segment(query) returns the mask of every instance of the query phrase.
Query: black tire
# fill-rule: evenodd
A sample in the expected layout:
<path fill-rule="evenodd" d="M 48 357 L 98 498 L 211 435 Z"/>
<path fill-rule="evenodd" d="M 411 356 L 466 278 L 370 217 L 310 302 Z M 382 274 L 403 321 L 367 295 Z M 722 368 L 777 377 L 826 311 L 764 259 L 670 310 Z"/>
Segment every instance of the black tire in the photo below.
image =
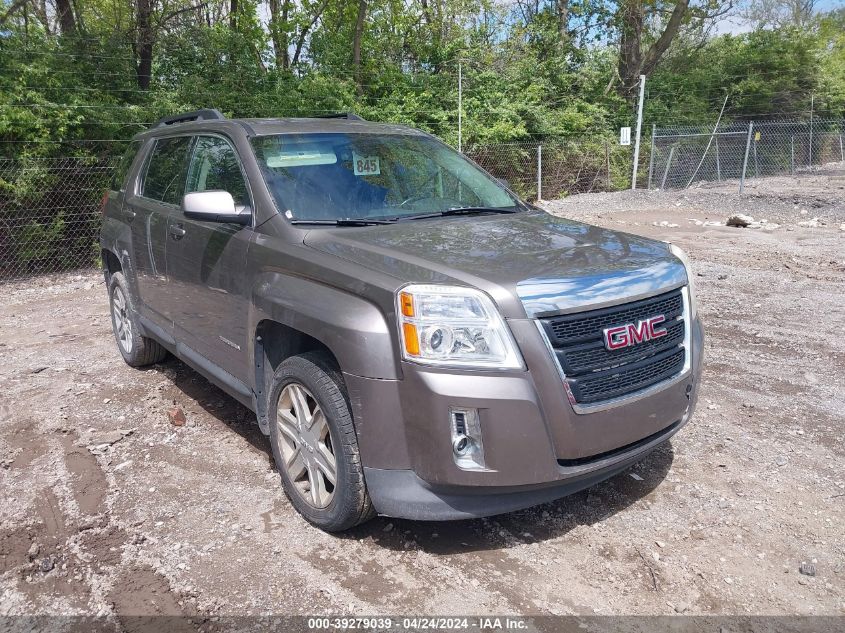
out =
<path fill-rule="evenodd" d="M 167 350 L 158 342 L 150 338 L 142 336 L 140 327 L 131 294 L 128 289 L 126 280 L 122 272 L 116 272 L 111 275 L 108 285 L 109 305 L 113 331 L 118 348 L 125 362 L 132 367 L 141 367 L 161 362 L 167 355 Z M 127 339 L 125 335 L 127 323 L 129 335 Z"/>
<path fill-rule="evenodd" d="M 268 412 L 271 444 L 275 461 L 286 495 L 296 510 L 310 523 L 327 532 L 343 531 L 365 522 L 375 515 L 366 487 L 356 434 L 345 387 L 341 374 L 327 355 L 319 352 L 310 352 L 286 359 L 276 370 L 268 398 Z M 291 385 L 303 386 L 310 396 L 309 403 L 318 405 L 324 416 L 336 465 L 335 480 L 331 499 L 325 507 L 317 507 L 306 499 L 309 493 L 297 486 L 285 466 L 282 447 L 287 437 L 280 428 L 278 412 L 280 398 L 285 388 Z"/>

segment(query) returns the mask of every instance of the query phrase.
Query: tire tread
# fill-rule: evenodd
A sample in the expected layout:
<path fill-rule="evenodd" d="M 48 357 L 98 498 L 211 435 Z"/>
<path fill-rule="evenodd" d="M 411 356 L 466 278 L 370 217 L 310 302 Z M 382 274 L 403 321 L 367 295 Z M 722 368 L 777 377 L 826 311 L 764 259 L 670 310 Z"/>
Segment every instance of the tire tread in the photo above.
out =
<path fill-rule="evenodd" d="M 125 352 L 116 338 L 118 349 L 125 362 L 132 367 L 142 367 L 158 363 L 164 360 L 168 353 L 167 349 L 154 339 L 141 335 L 133 300 L 125 277 L 122 272 L 116 271 L 110 277 L 108 286 L 110 318 L 114 328 L 114 320 L 112 314 L 111 300 L 114 287 L 119 286 L 122 291 L 128 305 L 133 328 L 133 344 L 132 349 L 129 353 Z"/>
<path fill-rule="evenodd" d="M 280 390 L 279 386 L 284 378 L 302 373 L 316 385 L 319 394 L 315 393 L 332 411 L 343 447 L 343 455 L 349 465 L 346 482 L 349 494 L 344 496 L 345 504 L 338 512 L 334 520 L 327 521 L 324 517 L 317 516 L 318 510 L 300 507 L 299 500 L 288 492 L 289 498 L 305 519 L 323 530 L 332 532 L 346 530 L 365 522 L 376 515 L 367 490 L 354 422 L 350 410 L 348 395 L 341 373 L 326 354 L 319 352 L 307 352 L 285 360 L 278 368 L 274 377 L 274 388 L 270 390 L 272 406 L 267 408 L 274 411 L 276 399 Z M 340 457 L 336 451 L 336 459 Z"/>

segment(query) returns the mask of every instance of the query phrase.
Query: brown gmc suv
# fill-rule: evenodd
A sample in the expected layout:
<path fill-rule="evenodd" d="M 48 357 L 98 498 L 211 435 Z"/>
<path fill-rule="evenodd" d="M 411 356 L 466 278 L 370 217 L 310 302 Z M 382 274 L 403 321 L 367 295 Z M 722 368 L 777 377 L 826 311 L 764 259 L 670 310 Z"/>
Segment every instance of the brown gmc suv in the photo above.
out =
<path fill-rule="evenodd" d="M 672 245 L 554 217 L 521 201 L 502 183 L 431 135 L 406 127 L 366 122 L 353 115 L 305 119 L 230 120 L 211 109 L 166 118 L 134 139 L 107 196 L 100 241 L 118 350 L 131 366 L 152 364 L 173 353 L 255 412 L 261 430 L 268 435 L 286 494 L 305 519 L 328 531 L 344 530 L 378 514 L 415 519 L 457 519 L 502 513 L 562 497 L 618 473 L 668 439 L 688 421 L 695 407 L 702 357 L 702 337 L 688 265 L 682 252 Z"/>

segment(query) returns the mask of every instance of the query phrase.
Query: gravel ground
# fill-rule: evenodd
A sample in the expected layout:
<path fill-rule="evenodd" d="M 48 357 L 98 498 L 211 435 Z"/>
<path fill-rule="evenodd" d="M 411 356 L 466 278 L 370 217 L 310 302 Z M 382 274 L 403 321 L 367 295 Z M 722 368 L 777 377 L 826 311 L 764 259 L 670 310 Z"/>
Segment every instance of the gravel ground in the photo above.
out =
<path fill-rule="evenodd" d="M 102 277 L 97 274 L 39 278 L 0 287 L 0 614 L 98 614 L 117 618 L 133 614 L 186 614 L 203 618 L 226 614 L 463 614 L 845 614 L 845 480 L 843 430 L 845 419 L 845 229 L 845 175 L 833 169 L 812 179 L 756 181 L 742 198 L 724 184 L 680 192 L 593 194 L 547 203 L 553 213 L 676 242 L 691 254 L 707 336 L 705 376 L 698 413 L 674 440 L 622 475 L 561 501 L 495 518 L 453 523 L 418 523 L 379 518 L 344 535 L 330 536 L 307 525 L 292 509 L 280 489 L 267 442 L 254 423 L 254 416 L 175 359 L 141 372 L 123 365 L 112 338 Z M 737 211 L 780 227 L 744 229 L 715 225 Z M 165 411 L 175 403 L 186 411 L 186 426 L 172 426 Z M 802 562 L 815 565 L 815 576 L 798 573 Z"/>

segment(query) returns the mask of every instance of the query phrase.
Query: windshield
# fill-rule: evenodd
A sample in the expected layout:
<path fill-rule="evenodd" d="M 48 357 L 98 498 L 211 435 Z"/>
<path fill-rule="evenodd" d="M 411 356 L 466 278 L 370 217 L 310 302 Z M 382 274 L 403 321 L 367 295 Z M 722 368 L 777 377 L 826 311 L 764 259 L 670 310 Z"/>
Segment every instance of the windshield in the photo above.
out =
<path fill-rule="evenodd" d="M 321 134 L 277 135 L 256 137 L 252 141 L 261 170 L 278 207 L 289 219 L 303 221 L 331 221 L 350 218 L 391 219 L 468 207 L 486 207 L 518 211 L 524 206 L 496 181 L 449 147 L 430 137 L 411 135 L 357 134 Z"/>

